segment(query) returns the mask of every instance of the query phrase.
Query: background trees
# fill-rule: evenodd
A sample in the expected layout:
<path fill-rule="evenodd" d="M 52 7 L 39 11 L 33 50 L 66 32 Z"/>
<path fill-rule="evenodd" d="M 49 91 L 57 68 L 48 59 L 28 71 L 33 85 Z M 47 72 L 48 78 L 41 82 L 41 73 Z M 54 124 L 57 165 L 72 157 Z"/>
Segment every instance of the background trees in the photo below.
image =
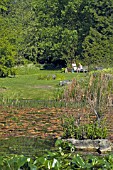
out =
<path fill-rule="evenodd" d="M 113 65 L 113 46 L 112 42 L 113 38 L 113 1 L 111 0 L 108 2 L 104 0 L 99 1 L 99 0 L 59 0 L 10 0 L 0 0 L 0 65 L 0 70 L 12 68 L 15 64 L 19 64 L 24 63 L 26 59 L 35 63 L 40 62 L 40 63 L 53 64 L 57 67 L 64 67 L 68 64 L 74 60 L 79 60 L 88 65 L 92 64 L 96 64 L 96 65 L 105 63 Z"/>
<path fill-rule="evenodd" d="M 11 22 L 9 22 L 9 19 L 8 14 L 10 10 L 9 9 L 9 4 L 10 4 L 8 0 L 3 0 L 5 1 L 0 1 L 0 77 L 6 77 L 9 73 L 14 65 L 14 62 L 15 58 L 17 51 L 16 53 L 15 42 L 14 44 L 15 40 L 15 39 L 14 35 L 12 31 L 13 28 Z"/>
<path fill-rule="evenodd" d="M 108 64 L 113 62 L 113 54 L 112 56 L 113 49 L 113 45 L 111 42 L 111 41 L 113 37 L 113 1 L 106 2 L 105 0 L 101 1 L 97 0 L 96 1 L 92 0 L 90 4 L 89 5 L 89 11 L 91 18 L 90 26 L 89 29 L 89 33 L 86 35 L 82 44 L 83 51 L 82 55 L 83 55 L 85 60 L 89 62 L 89 64 L 93 63 L 97 64 L 99 63 L 102 65 L 104 63 Z"/>

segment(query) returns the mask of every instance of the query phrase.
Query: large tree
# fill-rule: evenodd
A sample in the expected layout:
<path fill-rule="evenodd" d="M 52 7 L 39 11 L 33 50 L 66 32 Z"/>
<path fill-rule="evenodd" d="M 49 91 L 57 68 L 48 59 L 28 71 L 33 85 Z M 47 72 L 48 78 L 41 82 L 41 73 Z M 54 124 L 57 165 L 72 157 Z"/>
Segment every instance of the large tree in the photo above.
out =
<path fill-rule="evenodd" d="M 34 1 L 33 6 L 33 10 L 35 14 L 34 23 L 34 24 L 31 28 L 29 34 L 29 39 L 27 39 L 28 42 L 26 50 L 26 57 L 32 59 L 30 60 L 49 62 L 56 63 L 56 61 L 63 60 L 67 62 L 68 62 L 69 58 L 75 58 L 77 42 L 77 38 L 76 23 L 74 20 L 76 20 L 75 16 L 77 11 L 77 6 L 75 5 L 75 1 L 70 2 L 69 0 L 65 1 L 54 0 L 56 1 L 48 0 L 49 1 L 43 0 L 44 1 L 37 0 L 39 1 Z M 69 12 L 71 15 L 71 17 L 69 17 Z M 30 43 L 29 41 L 30 38 Z"/>
<path fill-rule="evenodd" d="M 97 0 L 96 1 L 92 0 L 89 6 L 89 11 L 91 18 L 91 22 L 88 34 L 86 35 L 82 44 L 83 49 L 83 53 L 82 54 L 84 58 L 89 64 L 93 63 L 94 64 L 100 64 L 102 65 L 104 63 L 108 64 L 112 63 L 113 65 L 113 44 L 111 43 L 113 39 L 113 1 L 111 0 L 109 2 L 104 0 L 101 1 Z"/>
<path fill-rule="evenodd" d="M 9 74 L 12 74 L 12 69 L 14 65 L 15 59 L 15 55 L 16 57 L 17 51 L 15 45 L 15 37 L 13 32 L 13 28 L 11 22 L 8 17 L 9 9 L 10 2 L 7 0 L 3 0 L 5 1 L 0 1 L 0 77 L 5 77 Z"/>
<path fill-rule="evenodd" d="M 0 64 L 1 76 L 7 75 L 9 71 L 13 68 L 14 64 L 18 64 L 22 63 L 26 59 L 36 63 L 38 62 L 45 63 L 52 63 L 56 66 L 58 64 L 64 66 L 73 60 L 80 59 L 78 60 L 84 61 L 85 64 L 92 64 L 113 63 L 113 2 L 112 0 L 107 1 L 103 0 L 53 0 L 0 0 Z M 3 70 L 7 71 L 4 75 Z"/>

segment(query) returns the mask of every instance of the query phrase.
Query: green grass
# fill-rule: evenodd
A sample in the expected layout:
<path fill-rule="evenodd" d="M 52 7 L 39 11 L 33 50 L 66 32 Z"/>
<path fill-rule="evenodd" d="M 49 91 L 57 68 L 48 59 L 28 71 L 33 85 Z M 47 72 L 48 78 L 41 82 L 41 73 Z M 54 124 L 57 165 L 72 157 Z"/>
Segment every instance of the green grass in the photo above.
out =
<path fill-rule="evenodd" d="M 12 78 L 9 77 L 5 78 L 0 78 L 0 96 L 7 99 L 31 99 L 46 100 L 51 100 L 56 98 L 56 93 L 61 89 L 65 87 L 60 87 L 59 84 L 60 80 L 71 80 L 74 78 L 81 81 L 82 82 L 88 77 L 88 73 L 61 73 L 61 71 L 53 71 L 41 70 L 33 65 L 29 65 L 27 66 L 21 67 L 17 67 L 16 70 L 16 77 Z M 48 80 L 46 79 L 48 75 L 51 77 L 53 76 L 51 75 L 56 75 L 56 79 L 54 81 L 52 78 Z M 103 70 L 104 72 L 113 73 L 113 68 L 111 68 L 109 69 Z M 42 77 L 42 79 L 41 80 L 38 78 Z M 43 79 L 44 75 L 46 77 Z"/>
<path fill-rule="evenodd" d="M 73 80 L 71 79 L 76 78 L 78 79 L 82 77 L 84 77 L 85 73 L 61 73 L 61 71 L 55 71 L 39 70 L 39 68 L 33 67 L 28 67 L 30 68 L 25 67 L 21 67 L 17 69 L 17 73 L 16 77 L 12 78 L 6 77 L 8 78 L 0 78 L 0 95 L 4 97 L 4 98 L 15 99 L 36 99 L 41 100 L 46 99 L 48 100 L 55 99 L 55 94 L 58 90 L 60 87 L 60 89 L 63 88 L 59 86 L 59 81 L 62 80 Z M 40 80 L 38 79 L 39 75 L 44 76 L 51 75 L 55 75 L 53 74 L 57 75 L 57 78 L 54 80 Z"/>

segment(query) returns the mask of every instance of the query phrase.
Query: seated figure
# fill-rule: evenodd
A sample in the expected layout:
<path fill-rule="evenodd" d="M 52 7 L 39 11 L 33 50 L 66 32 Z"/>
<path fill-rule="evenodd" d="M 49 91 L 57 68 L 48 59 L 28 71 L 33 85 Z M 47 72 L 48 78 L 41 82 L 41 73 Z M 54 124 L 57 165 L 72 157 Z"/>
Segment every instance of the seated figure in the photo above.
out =
<path fill-rule="evenodd" d="M 72 70 L 73 72 L 77 71 L 77 68 L 76 63 L 72 63 Z"/>
<path fill-rule="evenodd" d="M 77 69 L 78 73 L 79 72 L 83 70 L 83 66 L 79 63 L 79 65 Z"/>

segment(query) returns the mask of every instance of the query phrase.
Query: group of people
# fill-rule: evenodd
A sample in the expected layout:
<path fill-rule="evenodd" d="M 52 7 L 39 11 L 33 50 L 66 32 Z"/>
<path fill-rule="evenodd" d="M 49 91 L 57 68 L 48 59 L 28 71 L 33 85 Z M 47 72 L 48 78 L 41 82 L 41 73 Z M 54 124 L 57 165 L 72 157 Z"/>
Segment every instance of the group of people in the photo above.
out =
<path fill-rule="evenodd" d="M 76 64 L 77 63 L 72 63 L 72 72 L 79 72 L 83 70 L 83 67 L 81 63 L 78 64 L 78 68 Z"/>

